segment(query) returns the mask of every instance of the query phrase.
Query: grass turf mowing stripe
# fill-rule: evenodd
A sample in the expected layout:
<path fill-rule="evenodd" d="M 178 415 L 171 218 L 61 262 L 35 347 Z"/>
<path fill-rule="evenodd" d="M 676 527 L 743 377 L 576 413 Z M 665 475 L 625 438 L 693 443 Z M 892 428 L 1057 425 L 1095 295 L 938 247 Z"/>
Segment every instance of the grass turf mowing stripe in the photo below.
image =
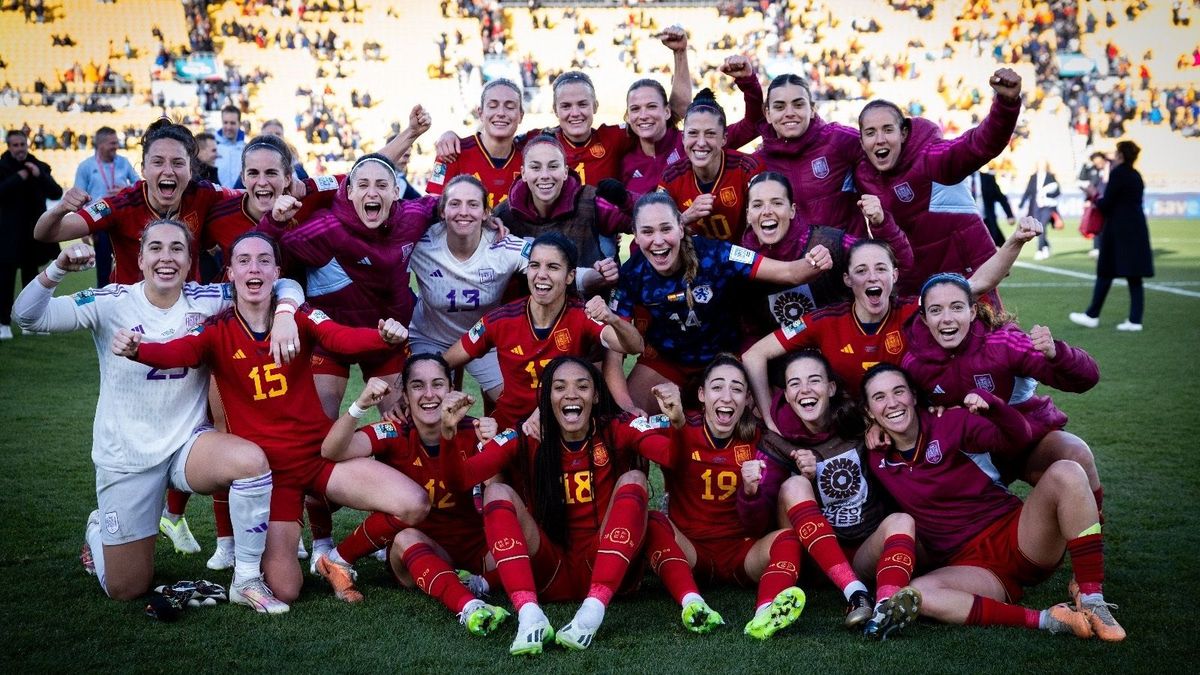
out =
<path fill-rule="evenodd" d="M 1088 274 L 1075 271 L 1018 261 L 1013 266 L 1038 271 L 1094 281 L 1097 277 L 1093 274 Z M 1192 291 L 1150 282 L 1142 284 L 1145 289 L 1180 295 L 1187 297 L 1200 298 L 1200 292 Z M 1127 286 L 1127 282 L 1123 279 L 1119 278 L 1114 280 L 1114 285 L 1121 286 Z"/>

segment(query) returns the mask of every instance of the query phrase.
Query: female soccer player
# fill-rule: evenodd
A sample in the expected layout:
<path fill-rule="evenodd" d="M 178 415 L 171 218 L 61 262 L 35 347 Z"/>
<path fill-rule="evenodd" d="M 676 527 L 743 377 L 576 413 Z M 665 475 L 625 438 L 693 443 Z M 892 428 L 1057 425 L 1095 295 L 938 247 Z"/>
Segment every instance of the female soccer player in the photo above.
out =
<path fill-rule="evenodd" d="M 684 117 L 683 146 L 688 161 L 673 164 L 664 169 L 658 190 L 667 192 L 683 212 L 682 219 L 690 232 L 713 239 L 740 243 L 746 224 L 745 194 L 750 179 L 762 170 L 754 159 L 733 149 L 723 150 L 726 140 L 726 113 L 716 101 L 711 90 L 703 89 L 695 98 Z"/>
<path fill-rule="evenodd" d="M 890 438 L 890 446 L 870 451 L 868 467 L 904 512 L 912 516 L 935 569 L 912 582 L 922 594 L 922 614 L 950 624 L 1020 626 L 1117 642 L 1125 638 L 1125 630 L 1116 622 L 1103 595 L 1104 557 L 1099 515 L 1084 471 L 1077 463 L 1063 459 L 1050 465 L 1024 502 L 1002 486 L 990 457 L 1015 458 L 1033 440 L 1024 416 L 991 393 L 977 387 L 963 398 L 963 408 L 948 409 L 939 417 L 917 406 L 917 388 L 910 375 L 896 365 L 883 363 L 869 369 L 863 379 L 867 414 Z M 1041 612 L 1007 603 L 1019 600 L 1025 588 L 1049 578 L 1068 550 L 1077 587 L 1074 607 L 1062 603 Z"/>
<path fill-rule="evenodd" d="M 750 536 L 737 517 L 736 500 L 741 467 L 752 460 L 760 429 L 749 410 L 748 379 L 739 361 L 731 354 L 719 354 L 706 368 L 698 396 L 702 406 L 701 414 L 685 416 L 678 386 L 669 383 L 657 386 L 653 392 L 675 431 L 673 442 L 663 453 L 646 455 L 663 469 L 665 491 L 670 495 L 670 514 L 656 511 L 649 515 L 646 552 L 652 567 L 681 608 L 684 627 L 701 634 L 724 622 L 700 596 L 696 580 L 698 576 L 706 582 L 745 585 L 758 582 L 755 614 L 743 632 L 762 640 L 793 624 L 803 612 L 806 594 L 796 585 L 801 545 L 791 528 Z"/>
<path fill-rule="evenodd" d="M 1068 418 L 1048 396 L 1034 394 L 1038 381 L 1064 391 L 1082 393 L 1098 384 L 1100 373 L 1096 361 L 1086 352 L 1054 338 L 1048 328 L 1036 324 L 1027 335 L 1005 314 L 998 315 L 987 304 L 974 302 L 969 283 L 956 273 L 932 276 L 921 289 L 919 321 L 909 324 L 906 337 L 909 348 L 901 363 L 927 392 L 934 405 L 949 406 L 960 400 L 971 390 L 978 387 L 994 394 L 1023 414 L 1030 426 L 1034 442 L 1012 463 L 996 462 L 1008 483 L 1017 477 L 1034 486 L 1047 468 L 1059 459 L 1072 460 L 1084 468 L 1101 513 L 1103 492 L 1092 452 L 1082 439 L 1064 430 Z"/>
<path fill-rule="evenodd" d="M 361 458 L 335 463 L 320 457 L 320 447 L 333 421 L 321 413 L 310 360 L 314 342 L 333 353 L 353 355 L 387 350 L 404 343 L 406 329 L 393 319 L 380 320 L 377 329 L 351 328 L 334 323 L 322 311 L 303 309 L 294 313 L 302 336 L 294 361 L 280 366 L 265 355 L 265 333 L 270 330 L 277 305 L 270 286 L 279 275 L 274 243 L 264 235 L 253 231 L 240 237 L 232 246 L 229 275 L 234 285 L 235 305 L 183 336 L 166 343 L 144 343 L 139 333 L 123 329 L 117 332 L 112 344 L 114 353 L 157 368 L 193 367 L 203 363 L 212 367 L 225 409 L 229 431 L 257 443 L 265 452 L 274 476 L 266 550 L 263 562 L 264 577 L 282 611 L 298 597 L 302 579 L 296 555 L 305 492 L 354 508 L 383 512 L 412 525 L 427 515 L 430 501 L 424 491 L 406 476 L 376 461 Z"/>
<path fill-rule="evenodd" d="M 52 298 L 53 290 L 69 272 L 88 269 L 94 260 L 90 247 L 72 244 L 18 296 L 13 312 L 23 330 L 66 332 L 86 328 L 94 333 L 102 376 L 93 433 L 92 459 L 96 465 L 98 510 L 89 516 L 83 560 L 92 563 L 99 582 L 112 599 L 131 600 L 151 589 L 155 538 L 166 487 L 205 493 L 228 488 L 231 517 L 239 531 L 230 600 L 267 612 L 286 611 L 263 582 L 260 566 L 266 539 L 261 527 L 267 520 L 272 490 L 272 474 L 262 450 L 254 442 L 213 430 L 206 418 L 206 397 L 209 375 L 206 368 L 150 368 L 116 357 L 106 347 L 118 332 L 132 328 L 149 343 L 182 334 L 230 306 L 228 288 L 187 283 L 195 245 L 187 226 L 176 220 L 155 220 L 144 229 L 138 262 L 144 281 L 79 292 L 69 297 Z M 269 343 L 263 338 L 264 359 L 273 366 L 294 356 L 297 341 L 291 305 L 280 303 L 282 315 Z M 284 303 L 301 303 L 304 299 L 296 283 L 282 280 L 277 287 Z"/>
<path fill-rule="evenodd" d="M 451 565 L 483 575 L 487 551 L 481 516 L 476 512 L 470 490 L 449 490 L 442 465 L 444 456 L 456 452 L 472 454 L 479 443 L 489 441 L 497 432 L 494 419 L 475 420 L 464 416 L 474 399 L 452 389 L 449 368 L 438 354 L 418 353 L 407 359 L 400 383 L 407 406 L 409 422 L 401 425 L 386 421 L 355 429 L 364 411 L 382 401 L 390 387 L 384 379 L 372 378 L 349 410 L 336 421 L 323 442 L 322 455 L 335 462 L 372 456 L 411 478 L 428 493 L 432 511 L 418 528 L 409 528 L 388 513 L 373 513 L 334 549 L 317 561 L 317 570 L 331 583 L 340 599 L 356 604 L 364 598 L 353 584 L 357 576 L 352 564 L 367 554 L 389 546 L 389 562 L 394 575 L 405 587 L 415 586 L 446 604 L 474 634 L 487 635 L 509 615 L 505 610 L 478 601 L 460 581 Z"/>
<path fill-rule="evenodd" d="M 598 344 L 622 354 L 640 354 L 644 344 L 641 336 L 631 323 L 611 312 L 601 296 L 594 296 L 585 304 L 571 293 L 577 266 L 577 253 L 572 243 L 560 234 L 552 233 L 539 236 L 530 246 L 526 277 L 532 295 L 491 310 L 444 354 L 451 368 L 457 368 L 495 348 L 503 383 L 503 392 L 498 399 L 494 415 L 502 429 L 518 425 L 536 409 L 538 385 L 542 371 L 555 356 L 585 356 Z"/>
<path fill-rule="evenodd" d="M 161 117 L 149 126 L 141 139 L 143 152 L 141 171 L 143 179 L 112 197 L 106 197 L 89 204 L 92 198 L 79 188 L 68 190 L 61 201 L 40 217 L 33 233 L 38 240 L 60 242 L 79 238 L 96 231 L 107 231 L 111 239 L 115 261 L 111 282 L 132 285 L 142 279 L 139 260 L 141 236 L 148 222 L 160 218 L 172 218 L 186 224 L 193 239 L 198 238 L 210 210 L 224 199 L 240 197 L 239 193 L 218 187 L 204 181 L 193 180 L 192 163 L 196 153 L 196 143 L 189 129 Z M 191 280 L 199 280 L 199 247 L 192 246 Z"/>
<path fill-rule="evenodd" d="M 756 295 L 761 294 L 763 301 L 755 300 L 752 310 L 743 315 L 748 340 L 756 341 L 776 329 L 789 324 L 810 311 L 848 300 L 850 293 L 841 278 L 847 270 L 848 251 L 858 238 L 850 234 L 851 225 L 812 226 L 795 222 L 796 207 L 791 185 L 785 175 L 768 170 L 751 179 L 746 199 L 748 228 L 742 239 L 742 245 L 765 256 L 785 261 L 802 260 L 807 252 L 820 243 L 832 253 L 833 265 L 829 274 L 822 275 L 810 283 L 792 287 L 777 286 L 753 289 Z M 912 252 L 906 237 L 889 214 L 883 211 L 878 198 L 872 195 L 861 195 L 857 204 L 861 217 L 872 227 L 872 232 L 891 247 L 897 257 L 897 268 L 906 268 L 912 265 Z"/>
<path fill-rule="evenodd" d="M 796 74 L 784 74 L 773 79 L 768 86 L 764 113 L 766 124 L 758 124 L 764 141 L 753 156 L 769 170 L 782 173 L 799 198 L 793 220 L 794 225 L 809 227 L 826 226 L 842 228 L 857 237 L 872 236 L 863 225 L 855 206 L 856 196 L 853 180 L 854 169 L 864 156 L 857 129 L 824 120 L 816 113 L 810 85 Z"/>
<path fill-rule="evenodd" d="M 621 416 L 594 366 L 582 358 L 565 356 L 552 359 L 541 374 L 538 402 L 541 441 L 510 429 L 500 433 L 470 458 L 453 451 L 445 456 L 446 485 L 452 490 L 465 490 L 507 468 L 513 484 L 494 482 L 484 489 L 484 523 L 491 554 L 507 594 L 518 613 L 519 627 L 510 654 L 538 654 L 550 638 L 571 649 L 587 649 L 601 625 L 611 596 L 636 584 L 625 574 L 641 546 L 646 526 L 648 491 L 646 475 L 638 468 L 638 453 L 664 452 L 670 441 L 651 419 Z M 584 601 L 572 621 L 555 634 L 538 601 Z"/>
<path fill-rule="evenodd" d="M 642 252 L 623 265 L 613 303 L 618 316 L 635 321 L 645 336 L 647 348 L 634 367 L 625 386 L 619 358 L 609 357 L 605 367 L 619 404 L 626 409 L 651 410 L 655 403 L 651 388 L 667 380 L 686 387 L 718 353 L 737 349 L 740 337 L 736 317 L 739 301 L 731 286 L 742 278 L 794 286 L 811 280 L 832 264 L 829 252 L 821 245 L 809 252 L 807 262 L 797 265 L 763 257 L 741 246 L 686 234 L 674 201 L 665 193 L 645 194 L 634 207 L 635 243 Z"/>
<path fill-rule="evenodd" d="M 553 136 L 542 134 L 533 139 L 524 147 L 521 168 L 521 180 L 514 183 L 505 202 L 496 207 L 495 214 L 515 236 L 534 238 L 548 232 L 557 232 L 571 241 L 579 252 L 579 265 L 590 267 L 608 257 L 602 250 L 601 237 L 612 237 L 629 231 L 632 221 L 628 215 L 602 195 L 607 194 L 623 204 L 629 199 L 618 183 L 600 190 L 582 184 L 580 180 L 569 172 L 563 148 Z"/>
<path fill-rule="evenodd" d="M 771 399 L 767 374 L 768 362 L 786 353 L 807 347 L 816 348 L 829 358 L 834 371 L 849 387 L 854 396 L 861 391 L 861 378 L 866 369 L 878 362 L 899 363 L 905 350 L 904 325 L 919 307 L 918 299 L 893 297 L 893 289 L 899 275 L 894 255 L 888 245 L 879 241 L 867 239 L 855 242 L 850 249 L 848 271 L 842 276 L 854 299 L 849 303 L 834 305 L 792 322 L 762 339 L 742 355 L 749 374 L 759 411 L 765 415 L 764 422 L 773 431 L 779 431 L 768 414 Z M 1025 242 L 1035 237 L 1042 227 L 1036 220 L 1025 217 L 1003 246 L 969 279 L 973 293 L 986 293 L 994 289 L 1007 274 Z"/>
<path fill-rule="evenodd" d="M 866 104 L 859 116 L 861 142 L 867 158 L 856 169 L 855 178 L 859 191 L 880 196 L 884 209 L 891 213 L 907 235 L 914 252 L 914 269 L 907 270 L 897 286 L 903 295 L 915 294 L 923 280 L 938 272 L 957 272 L 969 277 L 996 252 L 978 208 L 964 181 L 1007 147 L 1021 109 L 1021 79 L 1014 71 L 1002 67 L 991 76 L 990 83 L 995 93 L 990 112 L 977 127 L 950 141 L 940 141 L 938 125 L 920 118 L 907 119 L 896 105 L 879 99 Z"/>
<path fill-rule="evenodd" d="M 405 324 L 411 322 L 414 298 L 409 286 L 408 260 L 416 243 L 435 219 L 436 197 L 426 197 L 416 201 L 400 202 L 394 168 L 389 160 L 375 153 L 358 158 L 334 199 L 333 207 L 316 212 L 307 222 L 288 228 L 302 204 L 289 195 L 279 196 L 270 214 L 260 220 L 259 230 L 276 239 L 290 259 L 309 266 L 309 300 L 336 321 L 351 326 L 372 326 L 385 317 L 393 317 Z M 330 420 L 336 418 L 349 376 L 351 363 L 358 362 L 365 378 L 377 376 L 392 381 L 402 368 L 403 352 L 393 351 L 373 355 L 361 360 L 347 359 L 318 348 L 313 369 L 322 406 Z"/>
<path fill-rule="evenodd" d="M 921 595 L 909 586 L 916 556 L 915 529 L 912 518 L 902 513 L 890 513 L 890 500 L 865 466 L 864 424 L 859 410 L 821 352 L 808 349 L 789 355 L 784 365 L 784 392 L 774 400 L 772 415 L 783 435 L 766 434 L 753 461 L 742 464 L 742 487 L 736 501 L 741 521 L 751 535 L 768 530 L 778 523 L 793 529 L 812 558 L 843 593 L 847 602 L 846 627 L 861 628 L 867 636 L 882 640 L 917 618 Z M 867 588 L 859 579 L 873 576 L 877 580 L 874 611 Z"/>
<path fill-rule="evenodd" d="M 518 85 L 505 77 L 488 81 L 482 90 L 480 104 L 481 129 L 473 137 L 464 141 L 458 154 L 452 159 L 445 156 L 439 157 L 426 187 L 428 194 L 439 195 L 449 180 L 460 174 L 476 175 L 488 190 L 488 208 L 494 208 L 506 199 L 513 184 L 519 176 L 522 160 L 520 148 L 514 143 L 523 115 L 523 95 Z"/>

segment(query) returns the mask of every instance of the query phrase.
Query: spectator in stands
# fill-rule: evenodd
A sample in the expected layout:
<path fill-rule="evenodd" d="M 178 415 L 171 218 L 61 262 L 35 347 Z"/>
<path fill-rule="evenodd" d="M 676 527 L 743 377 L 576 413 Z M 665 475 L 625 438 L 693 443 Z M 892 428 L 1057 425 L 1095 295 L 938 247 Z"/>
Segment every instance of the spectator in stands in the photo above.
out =
<path fill-rule="evenodd" d="M 216 165 L 220 184 L 224 186 L 232 186 L 236 184 L 241 171 L 241 157 L 245 142 L 245 134 L 241 127 L 241 112 L 239 108 L 233 105 L 227 105 L 221 109 L 221 130 L 216 136 L 218 154 Z"/>
<path fill-rule="evenodd" d="M 220 183 L 216 165 L 218 154 L 216 137 L 212 134 L 207 132 L 203 132 L 196 135 L 197 149 L 197 164 L 196 177 L 201 180 L 205 180 L 214 183 Z"/>
<path fill-rule="evenodd" d="M 10 326 L 16 273 L 20 269 L 23 286 L 32 282 L 42 264 L 54 259 L 59 253 L 59 245 L 36 242 L 33 237 L 33 229 L 39 217 L 45 212 L 47 199 L 60 199 L 64 191 L 51 176 L 51 167 L 29 153 L 29 138 L 21 130 L 10 130 L 6 136 L 7 149 L 0 157 L 0 340 L 12 339 L 13 335 Z"/>
<path fill-rule="evenodd" d="M 83 190 L 94 200 L 111 197 L 137 181 L 139 177 L 129 160 L 117 154 L 118 146 L 117 132 L 112 127 L 104 126 L 97 130 L 94 136 L 95 154 L 81 162 L 75 173 L 74 187 Z M 97 231 L 92 237 L 96 255 L 97 288 L 108 285 L 112 266 L 112 248 L 106 231 Z"/>

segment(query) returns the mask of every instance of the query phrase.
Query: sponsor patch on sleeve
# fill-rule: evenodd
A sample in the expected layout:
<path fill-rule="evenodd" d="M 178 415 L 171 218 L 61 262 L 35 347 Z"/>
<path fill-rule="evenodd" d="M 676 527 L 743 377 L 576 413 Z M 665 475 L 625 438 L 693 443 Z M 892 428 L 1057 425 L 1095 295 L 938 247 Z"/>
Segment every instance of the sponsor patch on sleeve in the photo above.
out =
<path fill-rule="evenodd" d="M 199 335 L 204 331 L 205 327 L 205 323 L 200 323 L 190 328 L 187 333 L 189 335 Z"/>
<path fill-rule="evenodd" d="M 732 245 L 728 257 L 729 261 L 745 264 L 749 264 L 753 263 L 756 255 L 754 251 L 737 245 Z"/>
<path fill-rule="evenodd" d="M 503 445 L 517 438 L 517 432 L 512 429 L 507 429 L 496 435 L 492 440 L 498 445 Z"/>
<path fill-rule="evenodd" d="M 338 190 L 339 185 L 336 177 L 331 175 L 317 176 L 314 180 L 315 185 L 318 191 L 323 191 Z"/>
<path fill-rule="evenodd" d="M 806 329 L 806 325 L 803 319 L 798 318 L 789 322 L 788 322 L 782 326 L 783 333 L 786 339 L 790 339 L 801 333 Z"/>
<path fill-rule="evenodd" d="M 330 319 L 322 310 L 313 309 L 309 315 L 309 319 L 315 324 L 319 324 Z"/>
<path fill-rule="evenodd" d="M 101 199 L 85 207 L 85 211 L 94 222 L 98 222 L 112 213 L 112 209 L 105 199 Z"/>
<path fill-rule="evenodd" d="M 524 241 L 525 242 L 521 252 L 522 257 L 528 260 L 530 256 L 532 247 L 532 238 L 525 238 Z"/>
<path fill-rule="evenodd" d="M 72 295 L 73 300 L 77 306 L 82 306 L 91 303 L 95 301 L 94 291 L 91 289 L 84 289 Z"/>
<path fill-rule="evenodd" d="M 468 336 L 472 343 L 477 343 L 481 337 L 485 334 L 486 330 L 485 325 L 481 319 L 472 327 L 468 333 Z"/>
<path fill-rule="evenodd" d="M 443 162 L 439 161 L 435 163 L 429 182 L 438 185 L 443 185 L 448 169 L 447 164 Z"/>
<path fill-rule="evenodd" d="M 630 421 L 630 427 L 640 432 L 646 432 L 655 429 L 663 429 L 670 426 L 670 421 L 667 415 L 663 414 L 660 414 L 648 417 L 644 416 L 638 417 Z"/>
<path fill-rule="evenodd" d="M 379 422 L 371 425 L 372 430 L 377 439 L 386 439 L 397 438 L 399 434 L 394 424 L 390 422 Z"/>

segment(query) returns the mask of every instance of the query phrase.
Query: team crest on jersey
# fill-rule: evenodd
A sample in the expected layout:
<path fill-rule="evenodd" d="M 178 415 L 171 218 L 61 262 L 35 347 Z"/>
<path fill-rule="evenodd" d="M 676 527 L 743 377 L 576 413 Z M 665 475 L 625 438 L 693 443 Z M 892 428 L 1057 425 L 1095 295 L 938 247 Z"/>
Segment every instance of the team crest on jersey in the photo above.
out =
<path fill-rule="evenodd" d="M 517 438 L 517 434 L 515 430 L 511 429 L 507 429 L 493 437 L 492 441 L 497 445 L 503 445 Z"/>
<path fill-rule="evenodd" d="M 989 392 L 994 392 L 995 388 L 994 381 L 990 373 L 988 374 L 975 374 L 973 377 L 976 387 Z"/>
<path fill-rule="evenodd" d="M 598 143 L 591 146 L 589 150 L 590 153 L 594 158 L 599 159 L 603 158 L 606 154 L 606 150 L 603 145 Z"/>
<path fill-rule="evenodd" d="M 721 188 L 719 192 L 719 197 L 721 202 L 724 206 L 731 207 L 735 206 L 737 203 L 738 196 L 735 188 L 731 186 Z"/>
<path fill-rule="evenodd" d="M 734 461 L 739 465 L 743 464 L 743 463 L 752 459 L 752 448 L 748 443 L 735 446 L 734 451 Z"/>
<path fill-rule="evenodd" d="M 556 348 L 561 351 L 567 351 L 572 342 L 570 332 L 564 328 L 558 330 L 553 333 L 553 337 Z"/>
<path fill-rule="evenodd" d="M 378 439 L 384 439 L 397 438 L 399 434 L 394 424 L 390 422 L 379 422 L 371 425 L 373 432 Z"/>
<path fill-rule="evenodd" d="M 804 331 L 806 327 L 806 325 L 802 318 L 783 324 L 782 329 L 785 339 L 789 339 L 794 337 Z"/>
<path fill-rule="evenodd" d="M 482 320 L 480 320 L 472 327 L 468 333 L 468 336 L 472 343 L 477 343 L 481 337 L 485 334 L 486 328 Z"/>
<path fill-rule="evenodd" d="M 749 264 L 753 263 L 756 255 L 753 250 L 737 245 L 732 245 L 729 252 L 728 259 L 733 262 L 745 264 Z"/>
<path fill-rule="evenodd" d="M 200 313 L 187 313 L 185 316 L 185 328 L 189 330 L 201 324 L 205 321 L 205 315 Z"/>
<path fill-rule="evenodd" d="M 823 179 L 829 175 L 830 169 L 826 157 L 822 156 L 812 161 L 811 166 L 813 174 L 816 178 Z"/>
<path fill-rule="evenodd" d="M 903 349 L 903 339 L 899 330 L 889 331 L 885 337 L 884 346 L 887 352 L 894 355 L 900 354 Z"/>
<path fill-rule="evenodd" d="M 320 310 L 315 309 L 310 312 L 309 319 L 315 324 L 319 324 L 330 319 L 324 312 Z"/>
<path fill-rule="evenodd" d="M 337 190 L 339 186 L 338 182 L 335 176 L 326 175 L 317 177 L 313 180 L 318 191 L 324 191 Z"/>
<path fill-rule="evenodd" d="M 610 457 L 605 445 L 601 442 L 596 442 L 593 448 L 592 455 L 593 462 L 596 467 L 601 467 L 605 466 L 609 463 Z"/>
<path fill-rule="evenodd" d="M 908 182 L 904 182 L 893 187 L 893 189 L 898 199 L 899 199 L 903 202 L 912 202 L 915 196 L 915 194 Z"/>
<path fill-rule="evenodd" d="M 85 289 L 72 295 L 73 300 L 77 306 L 82 306 L 91 303 L 95 301 L 94 291 L 91 289 Z"/>
<path fill-rule="evenodd" d="M 111 214 L 112 210 L 106 200 L 101 199 L 89 205 L 85 208 L 85 212 L 91 217 L 93 221 L 98 221 Z"/>
<path fill-rule="evenodd" d="M 707 304 L 713 299 L 714 295 L 712 288 L 708 285 L 701 285 L 693 289 L 692 295 L 695 302 L 701 304 Z"/>
<path fill-rule="evenodd" d="M 429 183 L 441 186 L 443 184 L 448 170 L 446 163 L 440 161 L 435 163 L 432 173 L 429 179 Z"/>
<path fill-rule="evenodd" d="M 111 534 L 115 534 L 119 531 L 120 527 L 117 511 L 110 511 L 105 513 L 104 520 L 106 530 Z"/>
<path fill-rule="evenodd" d="M 478 271 L 479 275 L 479 282 L 482 284 L 489 284 L 495 281 L 496 276 L 495 271 L 491 268 L 482 268 Z"/>
<path fill-rule="evenodd" d="M 932 464 L 937 464 L 941 462 L 943 458 L 943 454 L 940 447 L 940 443 L 938 440 L 934 440 L 928 444 L 925 453 L 925 460 Z"/>

